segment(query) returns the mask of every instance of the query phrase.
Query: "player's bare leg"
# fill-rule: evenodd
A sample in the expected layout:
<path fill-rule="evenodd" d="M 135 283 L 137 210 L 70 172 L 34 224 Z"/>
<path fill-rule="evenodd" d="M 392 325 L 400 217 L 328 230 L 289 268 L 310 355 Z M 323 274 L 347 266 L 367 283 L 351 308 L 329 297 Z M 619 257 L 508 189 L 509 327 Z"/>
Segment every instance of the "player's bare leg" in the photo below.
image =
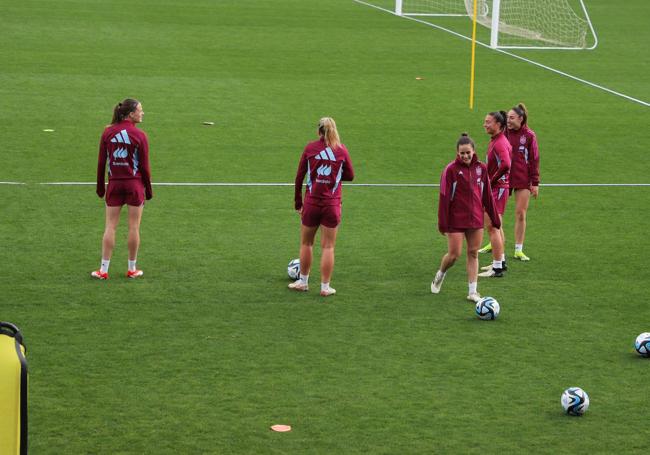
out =
<path fill-rule="evenodd" d="M 298 291 L 308 291 L 308 280 L 311 268 L 313 257 L 313 246 L 316 233 L 318 229 L 318 226 L 314 227 L 309 227 L 301 224 L 301 234 L 300 257 L 300 278 L 293 283 L 289 283 L 289 288 Z"/>
<path fill-rule="evenodd" d="M 136 263 L 140 242 L 140 226 L 144 205 L 145 204 L 138 206 L 128 206 L 128 219 L 129 223 L 128 240 L 128 269 L 127 276 L 130 278 L 136 278 L 143 275 L 143 271 L 136 268 Z"/>
<path fill-rule="evenodd" d="M 120 218 L 121 207 L 106 206 L 105 217 L 105 229 L 102 241 L 102 257 L 100 269 L 91 273 L 91 277 L 103 280 L 108 279 L 108 270 L 113 251 L 115 244 L 115 237 L 116 231 Z"/>
<path fill-rule="evenodd" d="M 480 297 L 477 288 L 478 271 L 479 265 L 478 256 L 479 252 L 478 251 L 481 245 L 483 238 L 483 229 L 466 231 L 465 236 L 467 243 L 467 265 L 468 287 L 469 287 L 467 299 L 473 302 L 479 301 Z"/>
<path fill-rule="evenodd" d="M 106 214 L 105 229 L 102 244 L 102 258 L 106 260 L 111 260 L 112 254 L 115 244 L 115 237 L 118 224 L 120 219 L 121 207 L 106 206 Z"/>
<path fill-rule="evenodd" d="M 502 263 L 504 252 L 503 238 L 501 229 L 497 229 L 493 226 L 491 221 L 487 214 L 484 214 L 485 223 L 488 227 L 488 231 L 492 248 L 493 263 L 491 268 L 486 267 L 487 270 L 479 275 L 482 277 L 503 277 Z M 498 218 L 502 219 L 501 214 Z"/>
<path fill-rule="evenodd" d="M 321 258 L 321 296 L 328 296 L 337 292 L 329 286 L 334 267 L 335 259 L 335 246 L 338 227 L 332 228 L 321 226 L 321 247 L 322 251 Z"/>
<path fill-rule="evenodd" d="M 516 205 L 515 212 L 515 251 L 514 258 L 526 261 L 530 259 L 523 253 L 523 244 L 525 239 L 526 223 L 526 218 L 531 192 L 527 189 L 516 189 L 515 194 Z"/>
<path fill-rule="evenodd" d="M 431 292 L 435 294 L 439 293 L 441 286 L 446 274 L 447 270 L 452 267 L 462 252 L 462 246 L 464 237 L 464 233 L 448 233 L 446 234 L 448 246 L 448 251 L 443 257 L 441 261 L 440 267 L 435 276 L 431 284 Z"/>

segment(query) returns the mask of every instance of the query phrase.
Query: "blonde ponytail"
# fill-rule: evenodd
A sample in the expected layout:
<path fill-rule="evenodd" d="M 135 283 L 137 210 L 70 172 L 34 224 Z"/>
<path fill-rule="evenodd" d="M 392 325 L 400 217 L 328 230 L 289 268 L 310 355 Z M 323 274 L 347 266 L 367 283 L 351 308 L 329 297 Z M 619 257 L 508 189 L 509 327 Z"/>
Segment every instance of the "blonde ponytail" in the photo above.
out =
<path fill-rule="evenodd" d="M 319 120 L 318 129 L 320 135 L 324 138 L 326 145 L 333 149 L 338 147 L 341 143 L 340 139 L 334 119 L 328 117 L 324 117 Z"/>

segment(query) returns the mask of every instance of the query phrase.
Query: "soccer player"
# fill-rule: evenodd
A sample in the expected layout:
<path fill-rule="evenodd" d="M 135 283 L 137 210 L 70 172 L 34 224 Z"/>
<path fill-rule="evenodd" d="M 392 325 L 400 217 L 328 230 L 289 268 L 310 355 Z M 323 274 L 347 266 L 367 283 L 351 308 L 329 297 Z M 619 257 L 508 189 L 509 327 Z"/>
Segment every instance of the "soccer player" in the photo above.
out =
<path fill-rule="evenodd" d="M 486 114 L 483 126 L 487 134 L 491 135 L 487 156 L 487 167 L 496 209 L 502 222 L 509 193 L 509 174 L 511 163 L 511 147 L 504 133 L 507 123 L 507 114 L 504 110 Z M 484 219 L 488 225 L 488 230 L 493 259 L 492 265 L 483 268 L 484 272 L 479 274 L 480 277 L 503 277 L 503 271 L 507 269 L 504 252 L 505 240 L 503 229 L 495 227 L 487 215 Z"/>
<path fill-rule="evenodd" d="M 320 295 L 325 297 L 335 294 L 336 290 L 329 285 L 334 266 L 334 251 L 338 226 L 341 220 L 341 181 L 353 181 L 354 175 L 353 165 L 346 147 L 341 143 L 335 122 L 332 118 L 326 117 L 319 120 L 317 132 L 320 139 L 307 144 L 301 156 L 295 181 L 295 209 L 301 217 L 300 275 L 299 279 L 289 285 L 290 289 L 298 291 L 308 291 L 308 281 L 312 262 L 314 238 L 319 227 L 321 227 L 321 286 Z M 305 196 L 303 204 L 302 189 L 304 177 L 307 177 Z"/>
<path fill-rule="evenodd" d="M 480 162 L 476 156 L 474 141 L 464 132 L 456 143 L 457 155 L 455 160 L 448 164 L 442 173 L 441 178 L 438 212 L 438 230 L 447 237 L 448 250 L 442 259 L 440 267 L 431 284 L 431 292 L 435 294 L 439 293 L 447 271 L 451 268 L 462 252 L 463 238 L 467 245 L 467 272 L 469 287 L 467 301 L 478 302 L 481 297 L 477 290 L 478 260 L 478 250 L 482 242 L 484 223 L 484 213 L 486 213 L 496 229 L 500 229 L 501 221 L 497 213 L 491 190 L 491 186 L 486 165 Z"/>
<path fill-rule="evenodd" d="M 121 209 L 125 203 L 128 207 L 128 278 L 137 278 L 143 276 L 143 271 L 135 268 L 140 241 L 139 228 L 145 200 L 150 200 L 152 196 L 148 143 L 146 134 L 135 126 L 142 121 L 144 113 L 140 101 L 133 99 L 126 99 L 115 106 L 111 123 L 106 127 L 101 137 L 99 148 L 96 194 L 102 199 L 105 195 L 106 221 L 102 244 L 102 257 L 100 269 L 91 273 L 94 278 L 104 280 L 109 279 L 108 270 L 115 243 L 115 232 L 119 222 Z M 107 164 L 109 180 L 107 190 L 105 186 L 105 173 Z"/>
<path fill-rule="evenodd" d="M 515 247 L 514 258 L 523 261 L 528 261 L 529 257 L 524 254 L 523 248 L 526 226 L 526 215 L 531 194 L 536 199 L 539 191 L 539 151 L 535 132 L 528 127 L 528 112 L 525 104 L 519 103 L 508 112 L 506 136 L 512 147 L 512 164 L 510 172 L 510 190 L 514 191 L 516 204 L 515 211 Z"/>

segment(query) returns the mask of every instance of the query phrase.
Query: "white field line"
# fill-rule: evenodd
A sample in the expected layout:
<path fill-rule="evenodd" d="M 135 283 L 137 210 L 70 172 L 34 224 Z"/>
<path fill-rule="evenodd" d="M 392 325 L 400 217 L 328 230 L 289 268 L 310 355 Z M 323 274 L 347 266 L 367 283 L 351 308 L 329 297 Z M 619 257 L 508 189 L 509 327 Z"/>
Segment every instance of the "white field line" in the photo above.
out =
<path fill-rule="evenodd" d="M 4 181 L 0 181 L 0 184 L 5 185 L 25 185 L 25 183 L 21 182 L 16 182 Z"/>
<path fill-rule="evenodd" d="M 185 187 L 293 187 L 295 183 L 265 182 L 153 182 L 152 186 Z M 650 187 L 650 183 L 548 183 L 539 185 L 543 187 Z M 439 184 L 429 183 L 345 183 L 344 186 L 350 187 L 439 187 Z M 95 186 L 96 182 L 42 182 L 37 185 L 54 186 Z M 10 184 L 17 184 L 26 185 L 25 183 L 10 182 Z M 7 182 L 0 182 L 2 184 Z"/>
<path fill-rule="evenodd" d="M 477 41 L 476 44 L 523 61 L 547 70 L 571 79 L 614 95 L 650 108 L 650 103 L 624 94 L 613 90 L 603 86 L 569 74 L 532 60 L 525 58 L 502 49 L 493 49 L 487 44 Z M 386 12 L 399 17 L 417 22 L 446 32 L 471 42 L 471 38 L 441 26 L 428 22 L 424 20 L 409 16 L 398 16 L 394 11 L 371 4 L 361 0 L 352 0 L 357 3 Z"/>

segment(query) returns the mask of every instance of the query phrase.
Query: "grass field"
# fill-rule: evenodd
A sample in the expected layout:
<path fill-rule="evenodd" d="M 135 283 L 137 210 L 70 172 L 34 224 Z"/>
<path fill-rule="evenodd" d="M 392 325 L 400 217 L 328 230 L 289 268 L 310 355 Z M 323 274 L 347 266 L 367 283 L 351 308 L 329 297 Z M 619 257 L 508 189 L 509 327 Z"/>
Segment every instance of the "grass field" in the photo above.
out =
<path fill-rule="evenodd" d="M 88 275 L 99 264 L 104 207 L 91 186 L 45 186 L 43 182 L 93 182 L 98 140 L 116 102 L 130 95 L 143 101 L 154 182 L 291 182 L 304 144 L 314 138 L 317 118 L 332 115 L 351 153 L 359 183 L 438 183 L 443 166 L 453 159 L 457 134 L 468 130 L 484 157 L 488 139 L 481 127 L 485 113 L 525 101 L 541 145 L 542 183 L 648 183 L 649 108 L 483 48 L 478 48 L 476 110 L 467 109 L 469 43 L 446 33 L 346 0 L 208 0 L 170 1 L 28 0 L 0 5 L 0 158 L 0 180 L 26 183 L 0 187 L 0 319 L 16 323 L 25 334 L 30 368 L 30 449 L 33 454 L 176 454 L 631 453 L 647 453 L 648 363 L 633 352 L 634 337 L 650 329 L 646 268 L 649 187 L 542 187 L 540 200 L 531 203 L 525 252 L 534 260 L 512 264 L 505 280 L 480 282 L 479 290 L 500 300 L 502 311 L 497 322 L 478 321 L 467 301 L 463 259 L 449 272 L 441 294 L 432 296 L 428 286 L 447 244 L 436 228 L 436 188 L 347 186 L 333 284 L 339 293 L 325 303 L 315 292 L 297 295 L 288 291 L 285 264 L 298 254 L 299 221 L 292 209 L 292 187 L 203 187 L 157 186 L 144 214 L 139 265 L 146 272 L 142 281 L 126 281 L 126 231 L 120 230 L 108 282 L 93 282 Z M 621 2 L 587 1 L 601 43 L 591 52 L 521 52 L 525 57 L 650 102 L 649 3 L 643 0 Z M 582 419 L 563 416 L 559 401 L 563 389 L 578 385 L 590 393 L 591 407 Z M 274 423 L 291 423 L 293 432 L 281 435 L 267 430 Z M 506 235 L 513 240 L 513 205 L 506 212 Z"/>

